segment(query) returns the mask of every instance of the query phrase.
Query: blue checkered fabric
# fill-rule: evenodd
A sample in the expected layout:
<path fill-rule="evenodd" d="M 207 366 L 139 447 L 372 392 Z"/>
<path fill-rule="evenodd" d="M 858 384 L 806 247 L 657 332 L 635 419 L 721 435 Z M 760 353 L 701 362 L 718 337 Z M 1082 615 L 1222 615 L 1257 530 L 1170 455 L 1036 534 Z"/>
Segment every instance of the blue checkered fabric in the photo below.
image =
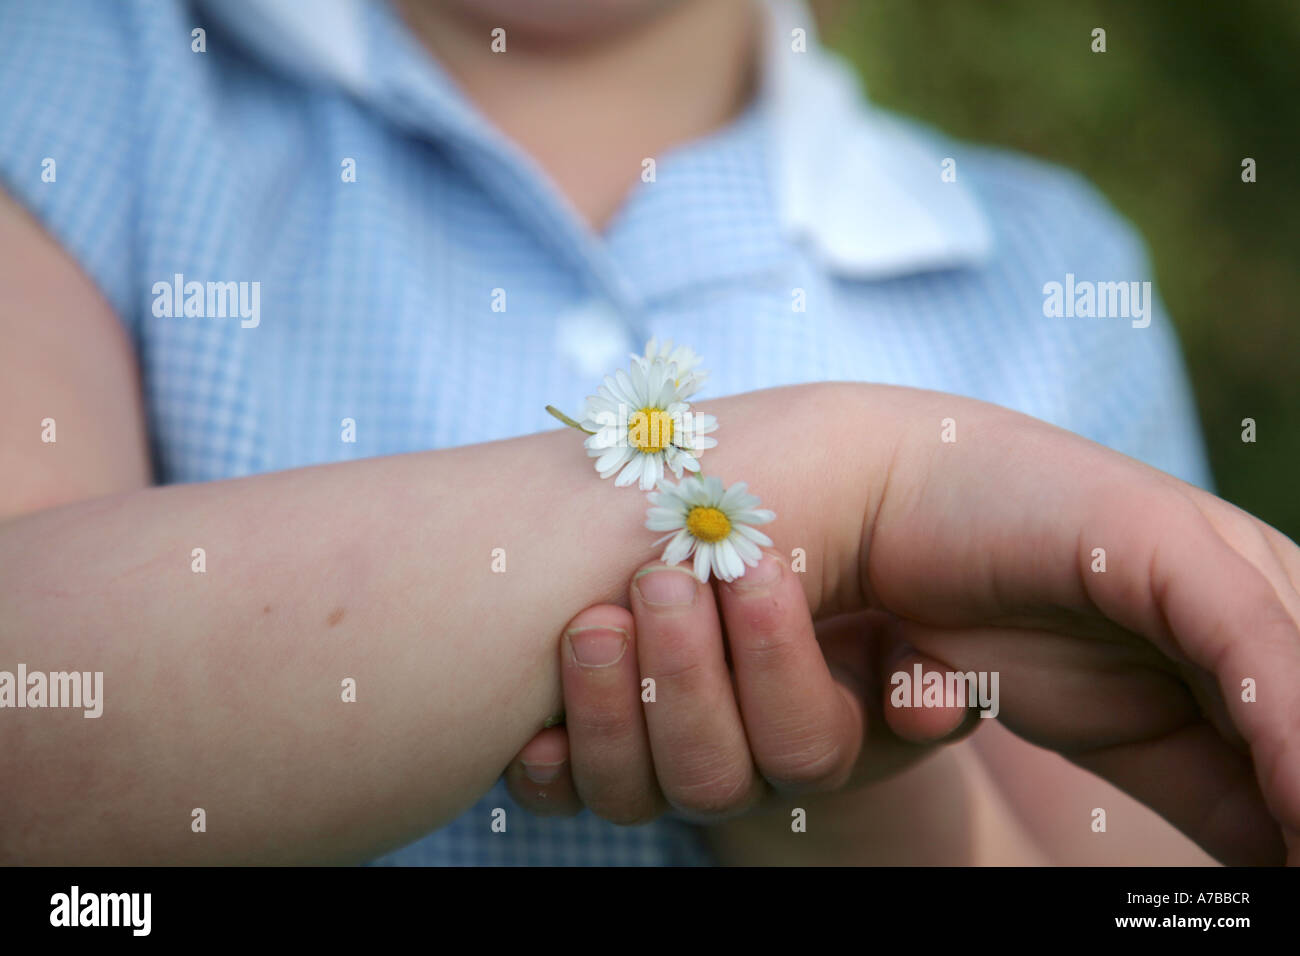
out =
<path fill-rule="evenodd" d="M 982 398 L 1054 422 L 1205 487 L 1209 479 L 1174 334 L 1159 307 L 1148 329 L 1121 320 L 1045 318 L 1043 285 L 1072 273 L 1083 280 L 1151 279 L 1140 242 L 1088 184 L 1042 162 L 963 144 L 861 107 L 820 130 L 832 147 L 848 121 L 870 131 L 884 156 L 919 149 L 956 160 L 960 187 L 976 204 L 991 240 L 979 258 L 947 265 L 923 258 L 856 270 L 820 253 L 815 236 L 792 234 L 783 218 L 786 176 L 775 159 L 786 102 L 762 96 L 726 129 L 658 157 L 654 182 L 639 182 L 613 223 L 599 235 L 584 226 L 539 170 L 481 118 L 381 2 L 359 6 L 367 82 L 362 90 L 293 68 L 270 52 L 200 6 L 166 0 L 12 0 L 0 6 L 0 179 L 92 277 L 131 335 L 139 355 L 159 482 L 206 481 L 319 463 L 491 440 L 551 428 L 546 402 L 576 410 L 604 374 L 653 335 L 692 344 L 712 372 L 706 396 L 829 378 L 905 384 Z M 498 786 L 459 820 L 378 862 L 389 864 L 670 864 L 707 862 L 697 830 L 676 821 L 621 829 L 586 815 L 563 821 L 530 819 Z M 260 324 L 245 329 L 237 318 L 157 316 L 155 287 L 179 274 L 187 281 L 260 283 Z M 840 226 L 876 240 L 916 224 L 869 215 Z M 919 217 L 935 232 L 947 221 L 935 198 Z M 489 831 L 494 806 L 510 810 L 507 834 Z M 342 419 L 356 421 L 356 442 L 340 442 Z M 192 51 L 194 28 L 206 30 L 206 53 Z M 857 173 L 850 170 L 838 188 L 851 200 Z M 340 175 L 347 159 L 355 161 L 355 183 Z M 46 159 L 55 161 L 55 181 L 41 178 Z"/>

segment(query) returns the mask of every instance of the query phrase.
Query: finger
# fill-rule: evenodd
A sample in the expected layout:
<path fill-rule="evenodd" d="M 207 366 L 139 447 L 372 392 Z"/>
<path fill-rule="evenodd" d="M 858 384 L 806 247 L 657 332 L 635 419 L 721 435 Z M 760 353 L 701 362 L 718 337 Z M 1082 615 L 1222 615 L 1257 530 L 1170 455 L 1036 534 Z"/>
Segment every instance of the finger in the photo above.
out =
<path fill-rule="evenodd" d="M 888 678 L 899 669 L 895 666 L 908 652 L 916 654 L 924 661 L 934 660 L 919 653 L 898 636 L 897 623 L 890 616 L 877 612 L 861 612 L 824 619 L 816 624 L 817 637 L 833 677 L 864 708 L 866 733 L 858 760 L 849 781 L 850 786 L 873 783 L 895 775 L 935 752 L 936 748 L 958 742 L 979 728 L 982 722 L 968 710 L 966 718 L 958 727 L 940 738 L 913 742 L 894 732 L 888 720 L 890 683 Z"/>
<path fill-rule="evenodd" d="M 642 680 L 652 680 L 653 699 L 642 702 L 658 780 L 667 801 L 680 812 L 706 820 L 745 810 L 761 799 L 764 786 L 754 767 L 727 665 L 719 617 L 711 589 L 701 584 L 688 569 L 653 564 L 636 573 L 629 593 L 636 624 L 637 652 Z"/>
<path fill-rule="evenodd" d="M 902 739 L 915 743 L 953 742 L 959 727 L 973 729 L 974 723 L 967 724 L 970 709 L 978 706 L 978 681 L 968 681 L 965 674 L 948 669 L 941 663 L 917 651 L 901 640 L 892 651 L 885 678 L 883 711 L 890 729 Z"/>
<path fill-rule="evenodd" d="M 863 739 L 864 711 L 861 700 L 833 678 L 817 639 L 801 582 L 778 556 L 765 552 L 760 562 L 735 581 L 718 585 L 718 598 L 726 628 L 740 709 L 750 749 L 761 774 L 778 789 L 793 792 L 832 789 L 843 784 L 852 772 Z"/>
<path fill-rule="evenodd" d="M 998 689 L 991 702 L 1001 723 L 1032 743 L 1055 750 L 1150 806 L 1219 860 L 1235 865 L 1279 863 L 1282 844 L 1278 826 L 1265 804 L 1249 760 L 1205 720 L 1178 672 L 1145 643 L 1107 645 L 1104 653 L 1092 641 L 1051 632 L 1014 629 L 943 630 L 908 623 L 901 625 L 907 640 L 947 668 L 965 672 L 1000 661 Z"/>
<path fill-rule="evenodd" d="M 1300 863 L 1300 626 L 1293 611 L 1294 594 L 1276 569 L 1263 570 L 1224 539 L 1191 499 L 1185 509 L 1166 508 L 1149 522 L 1159 544 L 1154 547 L 1115 531 L 1125 554 L 1147 554 L 1145 577 L 1147 599 L 1133 621 L 1154 640 L 1214 674 L 1234 725 L 1249 745 L 1259 783 L 1271 812 L 1284 830 L 1293 857 Z M 1100 607 L 1118 618 L 1134 602 L 1111 582 L 1092 581 L 1090 589 Z"/>
<path fill-rule="evenodd" d="M 1284 846 L 1278 826 L 1265 803 L 1250 759 L 1230 746 L 1208 721 L 1199 721 L 1165 737 L 1109 747 L 1070 756 L 1073 762 L 1110 781 L 1157 811 L 1224 864 L 1231 866 L 1283 864 Z M 1171 781 L 1177 781 L 1176 798 L 1170 799 Z"/>
<path fill-rule="evenodd" d="M 566 734 L 563 728 L 556 727 L 542 730 L 522 749 L 505 773 L 507 788 L 513 798 L 521 807 L 538 816 L 572 816 L 583 808 L 574 786 L 568 757 L 569 747 Z"/>
<path fill-rule="evenodd" d="M 1172 661 L 1188 661 L 1214 674 L 1234 725 L 1250 747 L 1259 784 L 1296 861 L 1300 863 L 1300 628 L 1288 575 L 1268 574 L 1225 541 L 1203 512 L 1226 512 L 1227 506 L 1202 499 L 1176 480 L 1126 459 L 1099 453 L 1099 447 L 1020 419 L 1021 432 L 1038 431 L 1034 441 L 972 441 L 943 451 L 944 468 L 912 494 L 886 497 L 873 519 L 870 557 L 858 579 L 876 603 L 898 615 L 942 627 L 1013 625 L 1071 633 L 1103 618 L 1129 632 L 1142 635 Z M 1295 566 L 1294 546 L 1267 535 L 1284 569 Z M 954 476 L 979 473 L 985 480 L 963 483 Z M 1171 788 L 1161 799 L 1175 801 L 1179 793 Z M 991 486 L 1005 491 L 989 496 Z"/>
<path fill-rule="evenodd" d="M 583 803 L 597 815 L 616 824 L 646 823 L 664 810 L 665 802 L 658 786 L 640 698 L 641 693 L 633 615 L 624 608 L 603 605 L 587 609 L 572 620 L 561 644 L 561 668 L 574 786 Z"/>
<path fill-rule="evenodd" d="M 1300 550 L 1290 538 L 1229 502 L 1196 488 L 1184 488 L 1187 495 L 1204 517 L 1224 540 L 1253 564 L 1266 576 L 1293 619 L 1300 620 Z"/>

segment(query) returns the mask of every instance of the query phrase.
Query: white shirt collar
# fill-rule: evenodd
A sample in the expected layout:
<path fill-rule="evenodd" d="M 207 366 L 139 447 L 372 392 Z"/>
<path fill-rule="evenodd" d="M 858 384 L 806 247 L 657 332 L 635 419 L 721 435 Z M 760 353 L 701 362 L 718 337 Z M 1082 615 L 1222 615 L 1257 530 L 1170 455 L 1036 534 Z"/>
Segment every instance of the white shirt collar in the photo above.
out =
<path fill-rule="evenodd" d="M 926 138 L 901 121 L 874 108 L 862 97 L 856 76 L 846 64 L 818 44 L 813 16 L 802 0 L 756 0 L 764 7 L 767 24 L 760 94 L 771 106 L 778 207 L 784 229 L 792 239 L 808 243 L 829 270 L 852 277 L 878 279 L 926 270 L 975 265 L 985 260 L 992 246 L 990 227 L 970 191 L 959 183 L 940 180 L 942 159 Z M 364 99 L 374 95 L 364 24 L 364 0 L 202 0 L 208 13 L 262 56 L 297 74 L 331 82 Z M 806 51 L 795 52 L 794 30 L 805 30 Z"/>
<path fill-rule="evenodd" d="M 858 278 L 880 278 L 923 270 L 978 264 L 991 252 L 991 234 L 981 210 L 965 186 L 941 180 L 941 156 L 909 125 L 872 107 L 862 95 L 856 74 L 841 60 L 823 49 L 816 40 L 814 19 L 802 0 L 763 0 L 769 20 L 763 93 L 774 105 L 779 203 L 784 229 L 814 244 L 829 268 Z M 792 30 L 806 30 L 807 53 L 794 52 Z"/>

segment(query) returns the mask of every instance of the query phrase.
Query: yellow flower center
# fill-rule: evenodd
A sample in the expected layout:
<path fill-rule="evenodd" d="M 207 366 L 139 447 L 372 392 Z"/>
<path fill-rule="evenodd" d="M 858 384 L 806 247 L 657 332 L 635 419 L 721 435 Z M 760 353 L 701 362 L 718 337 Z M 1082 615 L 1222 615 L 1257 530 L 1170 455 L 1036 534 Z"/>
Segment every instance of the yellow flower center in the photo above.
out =
<path fill-rule="evenodd" d="M 731 531 L 731 522 L 723 512 L 715 507 L 695 506 L 689 512 L 686 519 L 686 527 L 695 538 L 708 543 L 713 543 L 726 539 Z"/>
<path fill-rule="evenodd" d="M 664 410 L 652 408 L 642 408 L 630 417 L 628 434 L 630 445 L 647 454 L 661 452 L 671 444 L 674 432 L 674 426 L 671 418 Z"/>

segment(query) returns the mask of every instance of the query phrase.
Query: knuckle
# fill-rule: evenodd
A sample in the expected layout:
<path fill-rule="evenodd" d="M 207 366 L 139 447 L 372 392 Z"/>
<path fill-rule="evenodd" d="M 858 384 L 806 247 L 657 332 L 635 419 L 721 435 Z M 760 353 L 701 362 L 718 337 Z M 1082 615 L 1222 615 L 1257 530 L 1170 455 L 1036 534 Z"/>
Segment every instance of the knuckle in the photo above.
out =
<path fill-rule="evenodd" d="M 775 595 L 768 594 L 761 597 L 749 597 L 736 602 L 733 612 L 743 626 L 743 630 L 749 631 L 758 636 L 770 636 L 779 634 L 785 630 L 791 615 L 788 602 Z"/>
<path fill-rule="evenodd" d="M 680 693 L 689 694 L 704 683 L 707 678 L 702 660 L 697 656 L 683 653 L 679 655 L 673 655 L 660 662 L 653 671 L 648 671 L 644 676 L 653 678 L 660 689 L 659 694 L 674 691 Z"/>
<path fill-rule="evenodd" d="M 618 701 L 587 704 L 572 711 L 566 718 L 571 734 L 576 731 L 585 739 L 600 741 L 621 741 L 630 738 L 640 730 L 640 716 L 633 706 Z"/>
<path fill-rule="evenodd" d="M 754 780 L 752 765 L 732 759 L 722 761 L 714 760 L 702 763 L 699 767 L 679 774 L 672 784 L 664 787 L 665 793 L 672 805 L 679 810 L 709 817 L 724 816 L 746 808 Z"/>
<path fill-rule="evenodd" d="M 780 672 L 798 663 L 801 650 L 799 642 L 786 632 L 774 630 L 767 631 L 752 629 L 748 633 L 740 632 L 732 639 L 733 655 L 743 655 L 749 667 Z"/>
<path fill-rule="evenodd" d="M 784 789 L 811 789 L 834 788 L 842 784 L 851 770 L 852 764 L 845 744 L 831 735 L 822 733 L 805 739 L 800 744 L 784 747 L 778 752 L 759 756 L 759 764 L 765 778 L 775 786 Z"/>
<path fill-rule="evenodd" d="M 651 822 L 660 815 L 660 807 L 654 797 L 648 794 L 636 794 L 615 798 L 606 798 L 588 806 L 595 815 L 611 823 L 622 826 L 637 826 Z"/>
<path fill-rule="evenodd" d="M 786 604 L 774 598 L 747 600 L 731 611 L 728 636 L 734 647 L 759 663 L 772 666 L 779 666 L 792 662 L 800 650 L 801 622 Z"/>

